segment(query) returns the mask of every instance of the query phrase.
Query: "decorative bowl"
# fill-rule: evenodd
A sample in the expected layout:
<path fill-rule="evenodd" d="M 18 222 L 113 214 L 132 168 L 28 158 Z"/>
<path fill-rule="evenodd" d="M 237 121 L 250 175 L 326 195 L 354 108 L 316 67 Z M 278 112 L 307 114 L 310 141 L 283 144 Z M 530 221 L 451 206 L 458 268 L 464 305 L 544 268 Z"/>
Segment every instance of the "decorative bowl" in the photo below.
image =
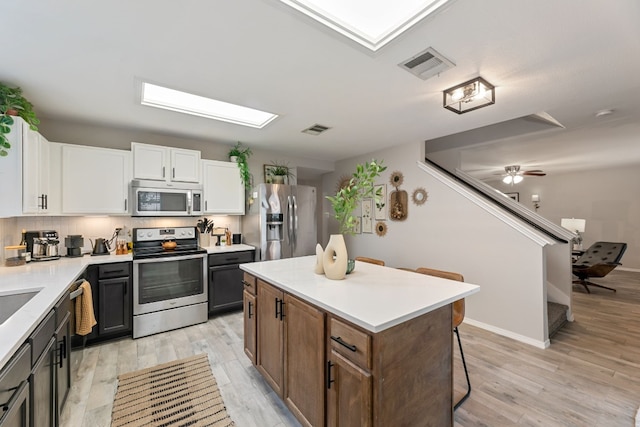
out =
<path fill-rule="evenodd" d="M 346 274 L 350 274 L 354 270 L 355 266 L 355 260 L 353 259 L 348 259 L 347 263 L 347 267 Z"/>

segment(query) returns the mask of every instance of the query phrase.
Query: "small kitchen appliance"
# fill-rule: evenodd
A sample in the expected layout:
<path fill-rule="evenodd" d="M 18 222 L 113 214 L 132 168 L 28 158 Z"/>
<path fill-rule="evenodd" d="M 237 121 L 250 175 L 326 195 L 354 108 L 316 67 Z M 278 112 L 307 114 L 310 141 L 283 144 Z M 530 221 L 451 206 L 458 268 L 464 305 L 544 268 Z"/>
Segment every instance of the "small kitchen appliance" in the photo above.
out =
<path fill-rule="evenodd" d="M 133 228 L 133 339 L 157 333 L 205 322 L 208 318 L 207 251 L 198 246 L 198 233 L 196 227 L 175 227 L 171 228 Z"/>
<path fill-rule="evenodd" d="M 57 231 L 49 230 L 39 230 L 35 231 L 25 231 L 25 238 L 27 246 L 27 251 L 31 253 L 31 261 L 42 261 L 55 260 L 60 258 L 59 249 L 59 240 Z"/>
<path fill-rule="evenodd" d="M 83 256 L 81 252 L 84 245 L 84 239 L 82 235 L 69 235 L 65 237 L 65 246 L 67 249 L 67 257 L 79 257 Z"/>
<path fill-rule="evenodd" d="M 94 243 L 90 238 L 90 240 L 92 243 L 93 248 L 92 252 L 92 256 L 101 255 L 108 255 L 110 251 L 109 245 L 105 238 L 96 238 Z"/>

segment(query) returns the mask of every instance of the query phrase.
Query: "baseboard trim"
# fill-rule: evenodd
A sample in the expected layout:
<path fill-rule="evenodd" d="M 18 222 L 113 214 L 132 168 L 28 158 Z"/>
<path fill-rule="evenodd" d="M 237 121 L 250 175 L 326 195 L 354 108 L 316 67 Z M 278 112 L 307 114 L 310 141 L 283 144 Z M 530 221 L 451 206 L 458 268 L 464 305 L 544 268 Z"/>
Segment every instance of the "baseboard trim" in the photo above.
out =
<path fill-rule="evenodd" d="M 481 322 L 465 317 L 464 322 L 470 325 L 475 326 L 493 333 L 510 338 L 515 340 L 541 349 L 547 349 L 550 345 L 550 340 L 541 341 L 500 328 Z"/>

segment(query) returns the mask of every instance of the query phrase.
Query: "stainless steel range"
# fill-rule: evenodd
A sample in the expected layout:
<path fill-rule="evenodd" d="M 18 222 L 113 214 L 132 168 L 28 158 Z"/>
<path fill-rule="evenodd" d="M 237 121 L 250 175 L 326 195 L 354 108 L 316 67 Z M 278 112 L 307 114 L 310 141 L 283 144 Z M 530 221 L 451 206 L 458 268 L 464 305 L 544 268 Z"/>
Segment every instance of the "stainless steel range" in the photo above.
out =
<path fill-rule="evenodd" d="M 133 315 L 133 338 L 137 338 L 208 321 L 207 268 L 207 251 L 198 246 L 196 227 L 175 227 L 173 228 L 134 228 L 133 233 L 133 290 L 134 294 Z"/>

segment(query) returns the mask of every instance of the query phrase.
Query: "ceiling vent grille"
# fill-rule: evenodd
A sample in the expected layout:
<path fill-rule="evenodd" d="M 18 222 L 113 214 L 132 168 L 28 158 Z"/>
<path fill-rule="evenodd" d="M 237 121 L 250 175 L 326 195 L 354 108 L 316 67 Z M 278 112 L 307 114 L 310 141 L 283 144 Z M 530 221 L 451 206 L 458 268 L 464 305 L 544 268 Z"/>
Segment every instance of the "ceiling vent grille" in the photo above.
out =
<path fill-rule="evenodd" d="M 422 79 L 425 80 L 449 69 L 455 67 L 454 63 L 443 56 L 434 49 L 430 47 L 423 51 L 404 61 L 398 65 L 402 68 Z"/>
<path fill-rule="evenodd" d="M 314 125 L 308 128 L 303 130 L 302 133 L 306 133 L 312 135 L 318 135 L 330 129 L 330 127 L 318 124 L 314 124 Z"/>

